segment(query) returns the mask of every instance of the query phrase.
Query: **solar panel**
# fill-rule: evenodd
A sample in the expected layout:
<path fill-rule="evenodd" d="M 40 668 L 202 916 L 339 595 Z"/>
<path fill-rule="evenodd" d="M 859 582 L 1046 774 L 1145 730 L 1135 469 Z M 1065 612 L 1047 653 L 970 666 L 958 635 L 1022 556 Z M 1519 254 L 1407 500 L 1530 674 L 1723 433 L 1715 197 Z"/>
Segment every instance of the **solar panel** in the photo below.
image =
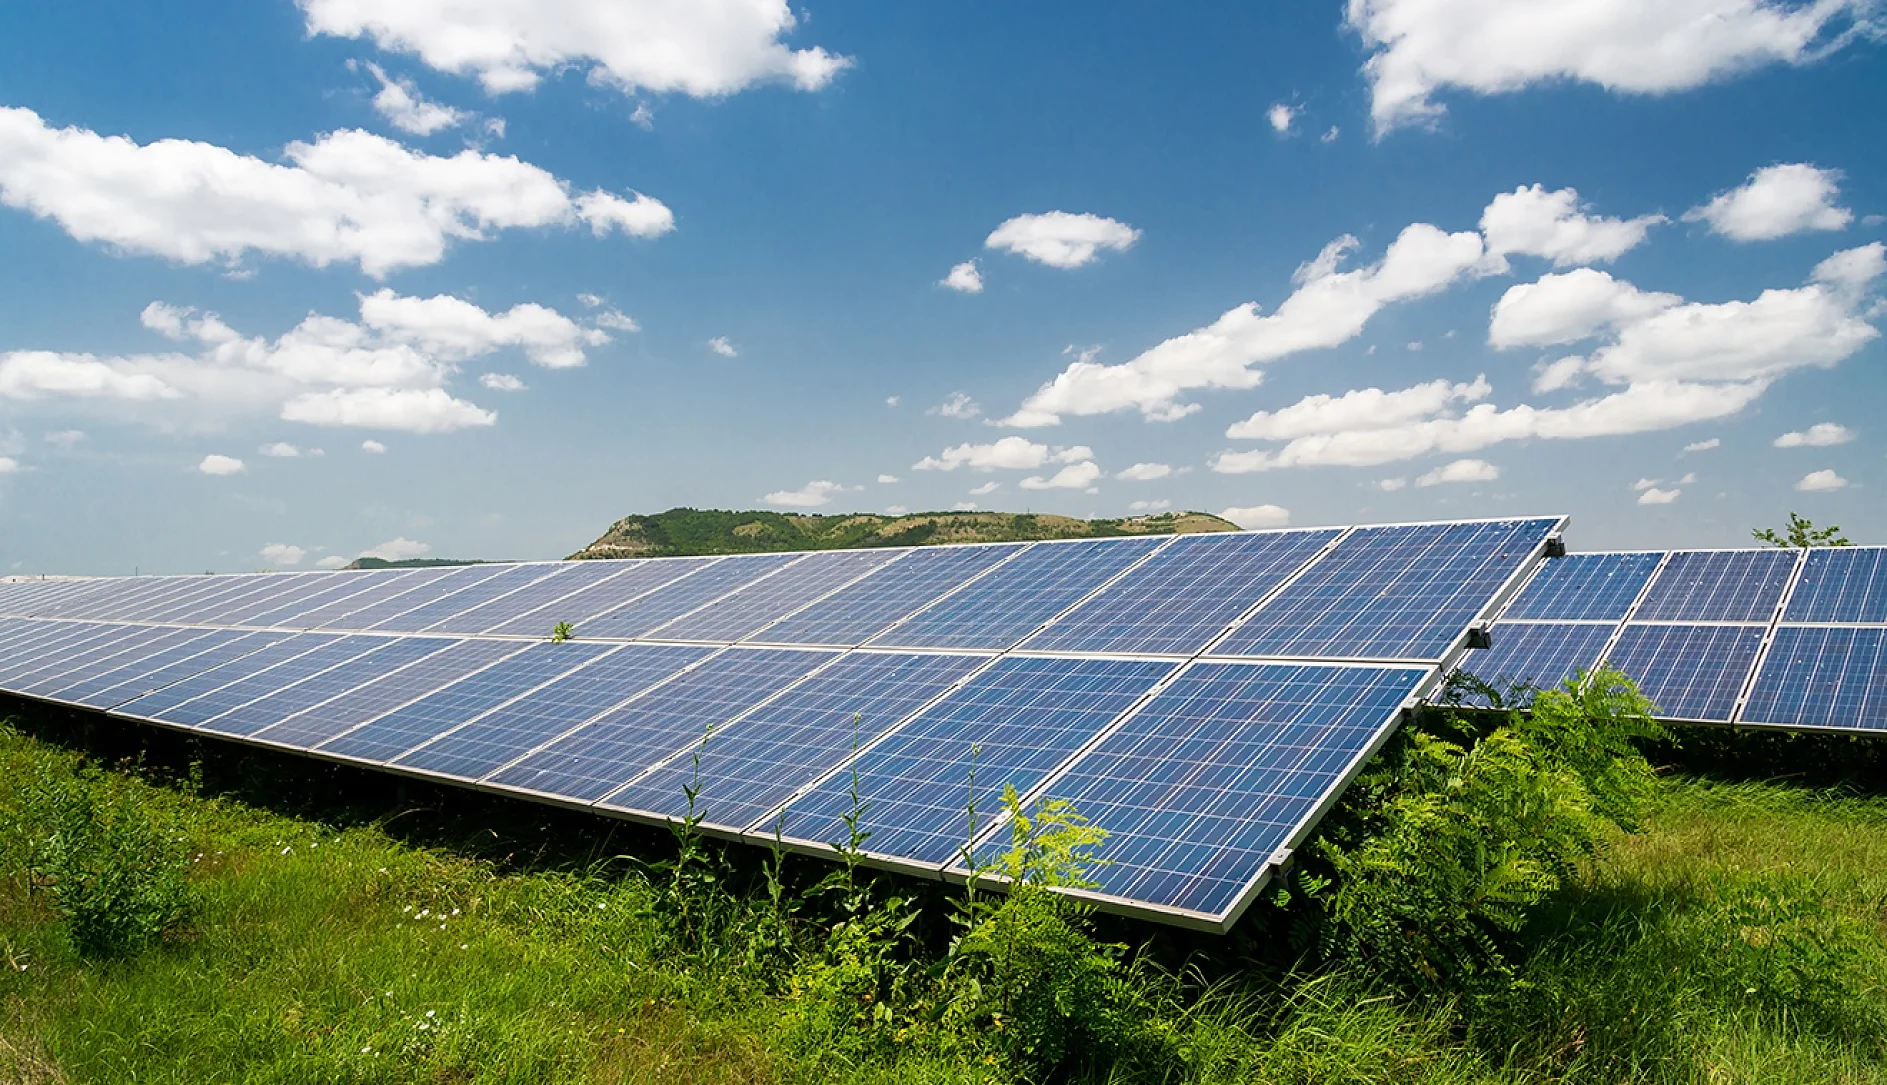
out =
<path fill-rule="evenodd" d="M 587 629 L 588 621 L 638 597 L 710 567 L 723 559 L 708 557 L 690 557 L 659 560 L 597 563 L 613 569 L 611 577 L 547 601 L 535 608 L 497 621 L 482 632 L 497 635 L 548 636 L 559 622 L 570 623 L 581 632 Z"/>
<path fill-rule="evenodd" d="M 1773 617 L 1798 559 L 1795 551 L 1779 549 L 1715 551 L 1673 551 L 1634 614 L 1635 621 L 1712 622 L 1769 622 Z"/>
<path fill-rule="evenodd" d="M 120 706 L 116 713 L 154 721 L 192 726 L 211 715 L 233 705 L 229 700 L 216 699 L 214 712 L 207 709 L 210 702 L 196 705 L 190 704 L 332 641 L 336 638 L 327 634 L 301 634 L 286 638 L 213 668 L 208 669 Z M 255 685 L 245 683 L 240 690 L 256 690 Z M 258 690 L 241 699 L 247 700 L 260 695 Z"/>
<path fill-rule="evenodd" d="M 269 668 L 202 695 L 165 713 L 167 721 L 218 731 L 226 731 L 220 724 L 222 717 L 341 664 L 362 656 L 387 643 L 386 639 L 356 635 L 313 640 L 310 648 Z"/>
<path fill-rule="evenodd" d="M 344 733 L 318 747 L 321 752 L 355 760 L 386 761 L 548 681 L 584 665 L 613 650 L 613 646 L 575 641 L 539 643 Z"/>
<path fill-rule="evenodd" d="M 177 583 L 120 604 L 115 603 L 97 615 L 122 620 L 145 622 L 161 619 L 164 614 L 180 609 L 186 609 L 197 602 L 220 594 L 234 587 L 230 579 L 204 575 L 176 579 Z"/>
<path fill-rule="evenodd" d="M 756 583 L 751 583 L 649 632 L 651 639 L 725 643 L 741 640 L 780 618 L 794 612 L 870 572 L 904 556 L 904 551 L 878 550 L 857 550 L 810 554 Z"/>
<path fill-rule="evenodd" d="M 1042 790 L 1043 799 L 1069 801 L 1074 811 L 1107 834 L 1088 873 L 1100 896 L 1182 912 L 1215 925 L 1229 924 L 1244 908 L 1280 859 L 1335 796 L 1362 759 L 1386 737 L 1429 669 L 1200 662 L 1191 666 L 1098 744 L 1077 758 Z M 977 854 L 986 863 L 1008 848 L 1007 825 L 999 825 Z"/>
<path fill-rule="evenodd" d="M 397 758 L 394 763 L 401 767 L 474 781 L 549 743 L 575 727 L 645 691 L 711 654 L 713 649 L 701 646 L 627 644 L 606 656 L 480 716 L 465 725 Z"/>
<path fill-rule="evenodd" d="M 229 618 L 232 624 L 256 627 L 295 627 L 298 621 L 325 608 L 334 607 L 352 597 L 387 583 L 390 578 L 405 575 L 405 570 L 381 571 L 346 570 L 328 573 L 322 579 L 326 582 L 320 589 L 301 596 L 277 600 L 265 608 L 240 608 Z"/>
<path fill-rule="evenodd" d="M 1631 625 L 1624 626 L 1607 662 L 1634 680 L 1640 692 L 1657 706 L 1661 719 L 1696 722 L 1728 722 L 1764 639 L 1765 627 L 1753 625 Z"/>
<path fill-rule="evenodd" d="M 329 739 L 528 647 L 524 641 L 463 640 L 455 642 L 418 660 L 257 731 L 255 739 L 302 750 L 316 747 Z"/>
<path fill-rule="evenodd" d="M 1038 543 L 977 581 L 871 640 L 874 646 L 967 650 L 1009 648 L 1169 541 L 1171 537 L 1143 537 L 1056 543 Z"/>
<path fill-rule="evenodd" d="M 272 612 L 288 610 L 295 607 L 318 605 L 314 600 L 333 597 L 329 595 L 341 586 L 355 582 L 343 574 L 328 572 L 299 574 L 290 582 L 291 586 L 286 590 L 232 604 L 218 613 L 214 620 L 203 624 L 226 626 L 239 626 L 251 624 L 253 618 Z"/>
<path fill-rule="evenodd" d="M 14 687 L 17 691 L 41 697 L 55 696 L 62 688 L 85 681 L 128 662 L 135 662 L 159 651 L 174 637 L 174 630 L 159 626 L 122 626 L 123 635 L 111 640 L 109 650 L 90 653 L 83 660 L 65 659 L 57 666 L 39 668 L 31 676 L 15 680 Z"/>
<path fill-rule="evenodd" d="M 1664 557 L 1661 551 L 1625 553 L 1570 554 L 1542 562 L 1536 574 L 1503 613 L 1503 619 L 1622 621 Z"/>
<path fill-rule="evenodd" d="M 82 672 L 96 663 L 108 660 L 150 635 L 148 626 L 89 624 L 84 628 L 73 632 L 56 644 L 47 644 L 0 677 L 6 688 L 15 692 L 30 693 L 45 683 L 56 682 L 65 675 Z"/>
<path fill-rule="evenodd" d="M 159 663 L 155 658 L 141 662 L 158 665 L 147 670 L 140 666 L 136 674 L 126 675 L 112 684 L 72 699 L 77 703 L 90 707 L 109 710 L 147 694 L 285 639 L 289 634 L 277 632 L 244 632 L 219 630 L 208 632 L 201 651 L 172 661 Z"/>
<path fill-rule="evenodd" d="M 101 630 L 112 628 L 101 624 L 62 620 L 46 621 L 35 621 L 0 657 L 0 687 L 10 682 L 14 676 L 28 673 L 35 667 L 55 658 L 65 645 L 77 643 Z"/>
<path fill-rule="evenodd" d="M 1504 707 L 1515 707 L 1531 701 L 1528 691 L 1559 689 L 1579 672 L 1595 669 L 1615 628 L 1610 623 L 1520 622 L 1501 621 L 1491 629 L 1491 648 L 1466 652 L 1456 669 L 1489 684 L 1501 696 Z M 1493 707 L 1479 694 L 1466 690 L 1462 703 L 1477 707 Z"/>
<path fill-rule="evenodd" d="M 1025 550 L 1023 544 L 996 544 L 992 545 L 953 546 L 916 550 L 887 570 L 882 569 L 754 635 L 755 640 L 767 643 L 845 646 L 858 646 L 893 624 Z"/>
<path fill-rule="evenodd" d="M 1785 626 L 1777 630 L 1738 722 L 1758 726 L 1878 731 L 1887 730 L 1887 627 Z"/>
<path fill-rule="evenodd" d="M 1887 547 L 1839 547 L 1810 549 L 1789 601 L 1783 620 L 1790 622 L 1827 623 L 1887 623 Z"/>
<path fill-rule="evenodd" d="M 1342 533 L 1335 529 L 1184 536 L 1022 644 L 1023 650 L 1109 653 L 1192 654 L 1200 650 L 1254 604 L 1279 586 Z"/>
<path fill-rule="evenodd" d="M 301 629 L 317 628 L 348 618 L 352 613 L 373 607 L 413 589 L 433 582 L 454 570 L 448 569 L 404 569 L 400 570 L 376 570 L 352 575 L 368 582 L 358 590 L 342 594 L 318 607 L 293 607 L 293 612 L 267 616 L 267 620 L 258 617 L 257 623 Z"/>
<path fill-rule="evenodd" d="M 547 575 L 470 609 L 447 617 L 426 628 L 427 632 L 441 632 L 467 635 L 480 633 L 503 621 L 515 618 L 623 571 L 623 563 L 613 562 L 582 561 L 554 566 L 535 566 Z"/>
<path fill-rule="evenodd" d="M 163 620 L 182 624 L 215 625 L 232 624 L 227 616 L 240 608 L 258 604 L 265 605 L 285 597 L 293 596 L 306 579 L 321 579 L 325 574 L 291 573 L 258 574 L 238 590 L 221 593 L 165 616 Z"/>
<path fill-rule="evenodd" d="M 1539 551 L 1561 522 L 1555 518 L 1358 528 L 1209 651 L 1211 655 L 1346 659 L 1440 660 Z"/>
<path fill-rule="evenodd" d="M 537 565 L 508 565 L 482 568 L 481 575 L 438 585 L 437 593 L 427 592 L 428 599 L 407 610 L 377 622 L 371 629 L 381 632 L 418 632 L 429 628 L 434 624 L 494 599 L 544 576 L 547 570 Z"/>
<path fill-rule="evenodd" d="M 78 704 L 86 694 L 114 684 L 128 673 L 151 669 L 177 658 L 184 658 L 201 649 L 193 646 L 212 631 L 190 629 L 159 628 L 134 651 L 120 654 L 79 674 L 69 675 L 57 685 L 47 687 L 41 695 Z"/>
<path fill-rule="evenodd" d="M 737 830 L 752 825 L 851 754 L 897 724 L 979 666 L 989 662 L 989 657 L 934 653 L 917 654 L 866 652 L 850 654 L 711 736 L 696 748 L 667 762 L 599 803 L 601 807 L 638 811 L 679 820 L 689 816 L 688 788 L 697 789 L 693 812 L 702 824 Z"/>
<path fill-rule="evenodd" d="M 765 650 L 729 649 L 642 697 L 600 717 L 491 777 L 486 782 L 585 802 L 601 798 L 674 753 L 702 740 L 711 729 L 726 726 L 751 708 L 834 658 L 834 654 L 807 650 Z"/>
<path fill-rule="evenodd" d="M 494 569 L 478 566 L 411 570 L 419 575 L 404 583 L 402 588 L 367 601 L 367 593 L 348 601 L 352 606 L 344 613 L 330 615 L 311 628 L 341 631 L 362 631 L 372 629 L 381 623 L 440 597 L 476 583 L 494 574 Z"/>
<path fill-rule="evenodd" d="M 902 726 L 786 807 L 781 833 L 798 841 L 821 844 L 847 841 L 846 815 L 854 811 L 853 774 L 855 769 L 861 827 L 870 833 L 864 849 L 875 855 L 940 868 L 996 817 L 1005 783 L 1027 792 L 1176 668 L 1174 663 L 1159 661 L 1006 657 Z"/>
<path fill-rule="evenodd" d="M 578 636 L 629 639 L 646 635 L 669 621 L 790 565 L 807 556 L 799 553 L 748 555 L 725 558 L 684 578 L 649 592 L 577 626 Z"/>
<path fill-rule="evenodd" d="M 348 637 L 347 641 L 369 640 L 378 645 L 290 683 L 205 721 L 202 729 L 232 736 L 248 736 L 363 686 L 406 665 L 451 647 L 456 642 L 444 639 L 416 638 L 372 638 Z"/>

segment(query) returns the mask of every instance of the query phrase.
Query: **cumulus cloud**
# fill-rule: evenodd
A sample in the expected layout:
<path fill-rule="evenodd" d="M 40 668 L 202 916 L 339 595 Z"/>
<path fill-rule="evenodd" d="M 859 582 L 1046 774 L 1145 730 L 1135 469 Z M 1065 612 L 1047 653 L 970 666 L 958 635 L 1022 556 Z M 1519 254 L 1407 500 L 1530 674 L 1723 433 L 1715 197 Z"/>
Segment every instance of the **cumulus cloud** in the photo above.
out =
<path fill-rule="evenodd" d="M 262 547 L 259 552 L 260 557 L 269 564 L 281 567 L 293 566 L 299 564 L 308 552 L 302 547 L 290 544 L 272 543 Z"/>
<path fill-rule="evenodd" d="M 781 82 L 806 91 L 821 89 L 853 62 L 817 46 L 795 49 L 782 42 L 799 21 L 785 0 L 694 0 L 680 4 L 598 4 L 582 0 L 404 0 L 394 5 L 365 0 L 299 0 L 310 33 L 371 40 L 383 50 L 412 55 L 436 70 L 475 77 L 493 94 L 531 89 L 545 73 L 568 67 L 586 68 L 589 83 L 623 92 L 680 93 L 703 98 L 720 98 L 763 82 Z"/>
<path fill-rule="evenodd" d="M 26 469 L 17 458 L 10 456 L 0 456 L 0 475 L 7 475 L 19 473 Z"/>
<path fill-rule="evenodd" d="M 13 351 L 0 353 L 0 398 L 26 401 L 48 399 L 103 399 L 141 402 L 178 398 L 184 394 L 153 373 L 128 371 L 115 364 L 116 359 L 100 359 L 90 354 L 41 351 Z"/>
<path fill-rule="evenodd" d="M 1829 231 L 1842 229 L 1854 219 L 1851 211 L 1836 204 L 1840 173 L 1803 163 L 1771 165 L 1755 171 L 1743 185 L 1727 191 L 1685 214 L 1685 221 L 1703 221 L 1715 232 L 1736 241 L 1768 240 L 1808 231 Z"/>
<path fill-rule="evenodd" d="M 444 294 L 426 298 L 399 296 L 388 288 L 360 298 L 361 322 L 392 342 L 409 344 L 431 355 L 454 362 L 481 356 L 503 347 L 520 348 L 533 363 L 550 368 L 581 366 L 586 360 L 585 347 L 608 344 L 610 337 L 599 329 L 582 327 L 553 309 L 534 303 L 519 304 L 501 313 L 489 312 L 470 302 Z"/>
<path fill-rule="evenodd" d="M 1002 483 L 992 480 L 972 488 L 969 492 L 969 496 L 984 496 L 994 492 L 1001 488 Z"/>
<path fill-rule="evenodd" d="M 983 471 L 1001 469 L 1024 470 L 1039 468 L 1054 462 L 1070 464 L 1093 458 L 1092 450 L 1086 446 L 1052 447 L 1019 436 L 1011 435 L 989 443 L 965 443 L 947 448 L 937 456 L 928 456 L 913 465 L 915 470 L 933 470 L 950 471 L 962 468 Z"/>
<path fill-rule="evenodd" d="M 1276 103 L 1269 108 L 1266 115 L 1269 123 L 1275 132 L 1280 135 L 1285 135 L 1289 134 L 1300 111 L 1287 103 Z"/>
<path fill-rule="evenodd" d="M 1560 266 L 1609 262 L 1641 243 L 1652 226 L 1667 221 L 1663 215 L 1650 214 L 1627 220 L 1593 216 L 1572 187 L 1549 192 L 1536 184 L 1497 195 L 1483 212 L 1481 227 L 1490 255 L 1526 254 L 1545 258 Z"/>
<path fill-rule="evenodd" d="M 1149 420 L 1174 421 L 1199 409 L 1197 404 L 1182 403 L 1179 397 L 1201 388 L 1250 389 L 1262 381 L 1259 364 L 1302 352 L 1341 345 L 1359 335 L 1368 321 L 1386 305 L 1431 294 L 1466 277 L 1487 271 L 1481 235 L 1473 231 L 1450 234 L 1420 222 L 1404 229 L 1377 264 L 1341 271 L 1343 260 L 1360 244 L 1353 236 L 1340 237 L 1295 273 L 1296 290 L 1270 315 L 1260 316 L 1256 302 L 1237 306 L 1206 327 L 1169 339 L 1122 365 L 1103 365 L 1081 357 L 1029 397 L 1006 423 L 1020 427 L 1056 425 L 1066 415 L 1095 415 L 1137 408 Z"/>
<path fill-rule="evenodd" d="M 1170 477 L 1174 472 L 1170 466 L 1162 463 L 1143 462 L 1133 464 L 1117 473 L 1115 477 L 1122 480 L 1137 481 L 1150 481 Z"/>
<path fill-rule="evenodd" d="M 1811 447 L 1822 447 L 1842 444 L 1852 440 L 1854 436 L 1852 431 L 1838 423 L 1818 423 L 1803 431 L 1794 431 L 1782 434 L 1772 444 L 1778 448 Z"/>
<path fill-rule="evenodd" d="M 1497 480 L 1501 475 L 1498 467 L 1483 460 L 1473 459 L 1456 460 L 1422 475 L 1415 480 L 1418 487 L 1428 487 L 1448 483 L 1477 482 Z"/>
<path fill-rule="evenodd" d="M 716 336 L 707 341 L 708 348 L 714 353 L 722 357 L 733 358 L 738 356 L 738 350 L 726 336 Z"/>
<path fill-rule="evenodd" d="M 1534 282 L 1511 286 L 1494 305 L 1489 332 L 1489 344 L 1501 349 L 1560 345 L 1588 338 L 1605 330 L 1649 317 L 1683 302 L 1678 295 L 1643 291 L 1604 272 L 1587 267 L 1567 272 L 1549 274 Z"/>
<path fill-rule="evenodd" d="M 363 452 L 376 455 L 383 454 L 387 451 L 387 446 L 378 440 L 368 439 L 362 442 L 361 447 Z"/>
<path fill-rule="evenodd" d="M 861 488 L 845 486 L 828 480 L 815 480 L 798 489 L 778 491 L 766 494 L 763 500 L 768 504 L 785 507 L 820 507 L 830 504 L 835 496 Z"/>
<path fill-rule="evenodd" d="M 1375 484 L 1377 488 L 1384 492 L 1397 492 L 1406 488 L 1409 480 L 1405 477 L 1390 477 L 1378 480 Z"/>
<path fill-rule="evenodd" d="M 280 415 L 284 420 L 322 426 L 399 430 L 419 434 L 434 434 L 496 424 L 496 413 L 451 396 L 445 389 L 377 388 L 371 386 L 298 395 L 284 404 Z"/>
<path fill-rule="evenodd" d="M 986 247 L 1011 252 L 1047 266 L 1063 269 L 1078 268 L 1096 260 L 1101 250 L 1125 251 L 1142 235 L 1139 230 L 1113 219 L 1091 214 L 1052 211 L 1047 213 L 1018 215 L 1000 224 L 985 240 Z"/>
<path fill-rule="evenodd" d="M 1686 453 L 1693 453 L 1713 450 L 1721 447 L 1721 439 L 1712 437 L 1685 445 L 1682 451 Z"/>
<path fill-rule="evenodd" d="M 951 394 L 939 405 L 929 409 L 926 413 L 952 419 L 971 420 L 980 416 L 981 409 L 974 399 L 964 392 L 959 391 Z"/>
<path fill-rule="evenodd" d="M 976 260 L 969 260 L 954 265 L 938 285 L 961 293 L 978 294 L 984 290 L 984 283 Z"/>
<path fill-rule="evenodd" d="M 250 255 L 284 257 L 320 267 L 354 262 L 370 277 L 440 261 L 451 242 L 487 240 L 499 230 L 585 224 L 601 235 L 615 229 L 648 238 L 673 230 L 673 214 L 659 201 L 640 193 L 627 198 L 599 190 L 577 194 L 568 183 L 520 159 L 468 149 L 449 157 L 427 155 L 365 130 L 341 130 L 286 147 L 283 163 L 246 156 L 207 142 L 173 139 L 144 144 L 75 127 L 54 129 L 29 109 L 0 107 L 0 203 L 55 222 L 77 240 L 100 242 L 122 252 L 159 256 L 182 264 L 235 263 Z"/>
<path fill-rule="evenodd" d="M 1097 465 L 1089 460 L 1067 465 L 1050 477 L 1032 476 L 1023 478 L 1018 485 L 1023 489 L 1030 490 L 1063 489 L 1088 489 L 1104 474 Z"/>
<path fill-rule="evenodd" d="M 1662 489 L 1654 486 L 1641 491 L 1636 503 L 1643 506 L 1670 504 L 1682 494 L 1682 489 Z"/>
<path fill-rule="evenodd" d="M 1772 63 L 1810 63 L 1851 40 L 1872 19 L 1872 0 L 1823 0 L 1791 5 L 1772 0 L 1554 0 L 1550 3 L 1513 3 L 1508 0 L 1348 0 L 1346 22 L 1369 51 L 1363 70 L 1371 89 L 1371 114 L 1379 134 L 1403 125 L 1432 121 L 1444 112 L 1435 95 L 1454 87 L 1482 95 L 1512 93 L 1535 85 L 1569 80 L 1595 84 L 1621 94 L 1660 94 L 1690 89 Z"/>
<path fill-rule="evenodd" d="M 594 322 L 598 327 L 618 331 L 631 333 L 640 331 L 640 325 L 634 318 L 611 307 L 599 313 L 594 318 Z"/>
<path fill-rule="evenodd" d="M 1825 469 L 1812 472 L 1806 475 L 1795 484 L 1795 489 L 1802 492 L 1825 492 L 1839 490 L 1849 485 L 1848 481 L 1833 470 Z"/>
<path fill-rule="evenodd" d="M 260 446 L 258 451 L 262 456 L 273 458 L 296 458 L 302 456 L 302 450 L 296 445 L 285 442 L 273 442 Z"/>
<path fill-rule="evenodd" d="M 1220 517 L 1246 529 L 1256 529 L 1288 526 L 1291 515 L 1288 510 L 1273 503 L 1247 507 L 1229 507 L 1218 513 Z"/>
<path fill-rule="evenodd" d="M 388 561 L 398 561 L 422 557 L 431 552 L 432 548 L 429 544 L 413 540 L 400 536 L 363 551 L 358 556 L 366 558 L 375 558 Z"/>
<path fill-rule="evenodd" d="M 325 570 L 337 570 L 345 567 L 351 562 L 348 558 L 338 555 L 330 555 L 318 559 L 315 563 L 316 567 Z"/>
<path fill-rule="evenodd" d="M 44 439 L 48 444 L 63 450 L 70 450 L 86 440 L 87 436 L 83 431 L 75 429 L 59 430 L 44 434 Z"/>
<path fill-rule="evenodd" d="M 197 465 L 198 472 L 213 476 L 228 476 L 242 473 L 245 469 L 245 463 L 239 459 L 219 454 L 208 454 Z"/>
<path fill-rule="evenodd" d="M 1143 513 L 1165 510 L 1171 508 L 1171 501 L 1164 499 L 1140 500 L 1129 502 L 1129 511 Z"/>
<path fill-rule="evenodd" d="M 890 474 L 879 474 L 876 480 L 880 484 L 894 484 L 900 481 L 898 477 Z"/>
<path fill-rule="evenodd" d="M 484 387 L 493 391 L 508 392 L 517 392 L 525 390 L 526 386 L 522 380 L 514 375 L 502 373 L 487 373 L 480 376 L 479 383 Z"/>
<path fill-rule="evenodd" d="M 1482 401 L 1493 391 L 1483 375 L 1468 383 L 1451 383 L 1443 379 L 1392 392 L 1371 388 L 1352 391 L 1336 397 L 1325 394 L 1311 395 L 1288 407 L 1275 412 L 1258 412 L 1228 428 L 1226 436 L 1236 439 L 1282 440 L 1361 429 L 1386 429 L 1436 415 L 1454 404 Z"/>
<path fill-rule="evenodd" d="M 425 99 L 411 81 L 388 76 L 380 66 L 370 63 L 365 67 L 381 85 L 372 102 L 375 110 L 392 125 L 401 131 L 418 136 L 425 136 L 462 124 L 476 115 Z"/>

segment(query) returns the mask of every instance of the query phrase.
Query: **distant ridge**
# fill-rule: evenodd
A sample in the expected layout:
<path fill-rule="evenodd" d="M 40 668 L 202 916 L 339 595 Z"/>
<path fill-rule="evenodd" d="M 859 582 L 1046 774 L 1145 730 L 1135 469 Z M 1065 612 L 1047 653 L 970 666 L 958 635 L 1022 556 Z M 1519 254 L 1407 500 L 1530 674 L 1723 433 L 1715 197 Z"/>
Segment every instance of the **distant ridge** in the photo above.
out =
<path fill-rule="evenodd" d="M 763 510 L 736 511 L 676 508 L 658 514 L 625 516 L 595 541 L 570 556 L 574 559 L 593 559 L 855 548 L 1229 531 L 1239 530 L 1232 522 L 1202 512 L 1177 512 L 1132 518 L 1087 520 L 1048 514 L 985 512 L 928 512 L 897 516 L 864 513 L 819 515 L 782 513 Z"/>
<path fill-rule="evenodd" d="M 469 565 L 491 563 L 484 559 L 418 558 L 391 560 L 362 556 L 342 568 L 350 570 L 364 569 L 368 570 L 420 568 Z"/>

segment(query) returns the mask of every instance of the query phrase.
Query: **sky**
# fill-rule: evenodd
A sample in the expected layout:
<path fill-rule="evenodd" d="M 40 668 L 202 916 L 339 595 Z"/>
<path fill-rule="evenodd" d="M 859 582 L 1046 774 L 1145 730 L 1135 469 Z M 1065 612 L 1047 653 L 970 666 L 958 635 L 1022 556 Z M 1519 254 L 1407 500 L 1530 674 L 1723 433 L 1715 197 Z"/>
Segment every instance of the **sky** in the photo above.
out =
<path fill-rule="evenodd" d="M 99 2 L 0 9 L 0 575 L 333 568 L 359 555 L 560 558 L 626 515 L 684 506 L 834 513 L 970 508 L 1108 517 L 1199 508 L 1254 528 L 1568 513 L 1572 549 L 1737 546 L 1794 510 L 1866 542 L 1887 542 L 1887 246 L 1887 14 L 1875 0 L 1364 0 L 1245 4 L 888 4 L 849 0 L 262 0 L 247 4 Z"/>

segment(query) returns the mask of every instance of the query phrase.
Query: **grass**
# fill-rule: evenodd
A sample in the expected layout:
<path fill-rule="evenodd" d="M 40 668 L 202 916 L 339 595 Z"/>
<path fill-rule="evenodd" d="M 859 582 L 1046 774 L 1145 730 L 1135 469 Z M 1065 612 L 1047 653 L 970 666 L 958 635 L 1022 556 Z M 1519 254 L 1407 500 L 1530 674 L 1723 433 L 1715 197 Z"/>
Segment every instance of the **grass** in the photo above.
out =
<path fill-rule="evenodd" d="M 665 923 L 663 871 L 615 858 L 620 853 L 673 858 L 674 842 L 590 818 L 418 786 L 389 802 L 385 779 L 103 723 L 85 736 L 59 716 L 0 731 L 0 825 L 18 812 L 22 785 L 42 769 L 75 774 L 82 759 L 114 766 L 90 785 L 123 793 L 184 839 L 197 906 L 184 933 L 134 957 L 82 958 L 0 839 L 0 1082 L 264 1083 L 1006 1081 L 1016 1072 L 1003 1064 L 925 1045 L 804 1046 L 805 994 L 752 956 L 729 924 L 707 943 L 679 951 Z M 1716 761 L 1708 774 L 1666 769 L 1640 832 L 1617 838 L 1577 885 L 1533 917 L 1513 982 L 1490 995 L 1390 994 L 1340 963 L 1296 969 L 1274 953 L 1227 961 L 1237 942 L 1109 924 L 1103 932 L 1144 946 L 1124 981 L 1138 984 L 1172 1041 L 1159 1063 L 1111 1067 L 1114 1081 L 1323 1083 L 1636 1082 L 1887 1082 L 1887 797 L 1826 786 L 1729 779 Z M 760 913 L 770 901 L 747 848 L 714 866 L 736 914 Z M 832 868 L 808 859 L 788 874 L 806 885 Z M 907 954 L 934 954 L 936 935 L 917 936 Z"/>

